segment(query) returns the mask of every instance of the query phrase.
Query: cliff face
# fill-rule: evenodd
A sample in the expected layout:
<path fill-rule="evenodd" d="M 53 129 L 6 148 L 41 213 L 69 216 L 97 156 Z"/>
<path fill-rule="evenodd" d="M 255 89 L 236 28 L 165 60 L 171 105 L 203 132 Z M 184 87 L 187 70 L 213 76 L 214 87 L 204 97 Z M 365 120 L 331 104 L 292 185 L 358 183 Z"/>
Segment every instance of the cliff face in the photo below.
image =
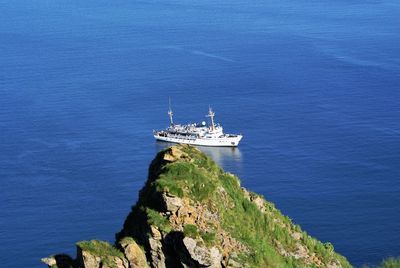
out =
<path fill-rule="evenodd" d="M 178 145 L 161 151 L 152 162 L 149 169 L 149 176 L 145 186 L 140 192 L 139 199 L 125 221 L 123 228 L 116 236 L 115 247 L 101 241 L 84 241 L 77 244 L 78 253 L 75 260 L 63 254 L 43 259 L 50 267 L 126 267 L 289 267 L 351 267 L 344 257 L 336 253 L 330 243 L 323 243 L 311 237 L 262 197 L 241 187 L 238 177 L 225 172 L 210 159 L 193 146 Z"/>

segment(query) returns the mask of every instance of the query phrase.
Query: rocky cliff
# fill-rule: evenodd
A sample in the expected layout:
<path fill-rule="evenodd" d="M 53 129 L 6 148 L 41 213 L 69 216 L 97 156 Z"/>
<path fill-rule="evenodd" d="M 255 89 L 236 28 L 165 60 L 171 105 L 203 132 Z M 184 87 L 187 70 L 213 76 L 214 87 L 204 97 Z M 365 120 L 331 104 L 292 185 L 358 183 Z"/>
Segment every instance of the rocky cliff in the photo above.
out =
<path fill-rule="evenodd" d="M 108 267 L 128 268 L 139 267 L 306 267 L 351 267 L 345 258 L 335 252 L 332 244 L 320 242 L 310 236 L 261 196 L 242 188 L 237 177 L 224 171 L 214 162 L 195 147 L 184 145 L 179 145 L 162 150 L 151 163 L 147 182 L 140 192 L 138 201 L 126 219 L 121 231 L 117 233 L 115 245 L 96 240 L 77 242 L 77 259 L 61 254 L 42 259 L 49 267 L 83 267 L 87 268 Z"/>

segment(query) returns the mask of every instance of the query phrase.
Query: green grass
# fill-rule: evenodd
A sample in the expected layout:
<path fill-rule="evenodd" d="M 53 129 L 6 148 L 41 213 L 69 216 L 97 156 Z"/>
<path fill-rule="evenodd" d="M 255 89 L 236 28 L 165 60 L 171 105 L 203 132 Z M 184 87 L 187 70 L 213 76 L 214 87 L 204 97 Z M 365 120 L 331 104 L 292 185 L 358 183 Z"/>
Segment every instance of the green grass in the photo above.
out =
<path fill-rule="evenodd" d="M 200 235 L 204 242 L 206 246 L 212 246 L 214 244 L 215 240 L 215 238 L 216 234 L 212 232 L 200 232 Z"/>
<path fill-rule="evenodd" d="M 223 206 L 219 206 L 222 213 L 222 223 L 224 228 L 230 232 L 233 236 L 241 241 L 250 248 L 253 248 L 252 253 L 241 257 L 246 258 L 246 262 L 255 267 L 262 266 L 302 267 L 301 262 L 292 258 L 286 258 L 279 255 L 273 246 L 276 240 L 280 242 L 286 250 L 296 250 L 296 241 L 290 234 L 289 230 L 301 232 L 301 228 L 293 224 L 289 218 L 281 214 L 272 203 L 266 202 L 265 207 L 268 213 L 264 214 L 259 210 L 255 204 L 246 199 L 240 189 L 240 185 L 237 178 L 229 174 L 220 174 L 220 179 L 233 204 L 233 209 L 226 210 Z M 331 243 L 325 244 L 303 233 L 305 245 L 326 263 L 334 258 L 340 261 L 344 267 L 351 267 L 345 259 L 334 252 Z"/>
<path fill-rule="evenodd" d="M 124 256 L 122 252 L 121 252 L 116 248 L 107 242 L 105 241 L 95 240 L 92 240 L 88 241 L 81 241 L 76 244 L 82 249 L 82 250 L 87 251 L 92 254 L 101 257 L 110 256 L 119 257 L 123 258 Z"/>
<path fill-rule="evenodd" d="M 159 229 L 165 233 L 167 233 L 171 231 L 171 228 L 170 223 L 167 218 L 162 215 L 157 211 L 149 208 L 145 208 L 147 209 L 145 210 L 148 218 L 148 223 L 151 225 L 157 226 Z"/>
<path fill-rule="evenodd" d="M 195 238 L 199 235 L 199 232 L 196 226 L 191 224 L 187 224 L 185 225 L 184 226 L 184 235 L 188 237 Z"/>
<path fill-rule="evenodd" d="M 207 176 L 207 171 L 199 169 L 194 163 L 186 162 L 175 162 L 168 164 L 164 167 L 163 172 L 155 182 L 154 181 L 157 191 L 166 191 L 176 196 L 180 197 L 187 196 L 195 200 L 201 201 L 207 198 L 212 194 L 215 189 L 215 183 L 209 183 L 210 179 Z"/>
<path fill-rule="evenodd" d="M 305 267 L 302 262 L 293 258 L 281 256 L 277 251 L 277 240 L 287 251 L 296 251 L 297 243 L 301 243 L 314 253 L 326 264 L 333 260 L 338 261 L 345 267 L 352 267 L 345 258 L 334 252 L 333 246 L 329 243 L 322 243 L 303 232 L 299 226 L 292 223 L 291 219 L 283 215 L 271 202 L 265 202 L 266 213 L 262 213 L 256 205 L 245 197 L 240 185 L 240 181 L 236 176 L 224 172 L 215 162 L 195 148 L 190 146 L 178 146 L 189 157 L 164 165 L 161 173 L 153 183 L 157 191 L 166 191 L 173 195 L 180 197 L 186 197 L 204 204 L 211 204 L 218 209 L 221 226 L 240 242 L 249 248 L 249 253 L 243 253 L 239 255 L 239 259 L 242 263 L 246 263 L 251 267 Z M 184 235 L 195 238 L 200 236 L 208 247 L 216 244 L 215 233 L 206 233 L 198 230 L 195 225 L 184 225 Z M 167 226 L 168 220 L 155 211 L 147 210 L 149 221 L 160 227 Z M 301 240 L 297 241 L 292 237 L 291 232 L 299 232 L 303 234 Z M 216 193 L 216 189 L 221 186 L 225 189 L 227 196 Z M 249 193 L 252 198 L 258 197 L 253 193 Z"/>
<path fill-rule="evenodd" d="M 400 266 L 400 257 L 396 258 L 392 257 L 390 257 L 386 259 L 379 265 L 379 268 L 399 268 Z"/>
<path fill-rule="evenodd" d="M 156 187 L 157 191 L 164 191 L 181 198 L 184 196 L 183 190 L 178 186 L 176 182 L 167 178 L 161 178 L 156 181 Z"/>

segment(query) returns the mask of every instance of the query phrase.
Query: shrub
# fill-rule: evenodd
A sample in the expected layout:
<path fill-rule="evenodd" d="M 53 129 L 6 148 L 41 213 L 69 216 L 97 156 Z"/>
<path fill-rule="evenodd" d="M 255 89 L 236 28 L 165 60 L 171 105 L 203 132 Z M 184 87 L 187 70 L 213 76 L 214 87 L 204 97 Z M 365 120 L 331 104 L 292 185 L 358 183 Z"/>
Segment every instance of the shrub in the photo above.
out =
<path fill-rule="evenodd" d="M 185 225 L 184 226 L 184 235 L 188 237 L 195 238 L 198 236 L 198 230 L 196 226 L 191 224 L 187 224 Z"/>
<path fill-rule="evenodd" d="M 201 236 L 204 242 L 207 246 L 209 246 L 214 242 L 215 238 L 215 233 L 211 232 L 201 232 L 200 236 Z"/>
<path fill-rule="evenodd" d="M 146 212 L 148 219 L 148 223 L 151 225 L 157 226 L 160 230 L 166 232 L 166 233 L 170 231 L 171 229 L 170 223 L 167 218 L 160 214 L 159 212 L 149 208 L 146 208 Z"/>

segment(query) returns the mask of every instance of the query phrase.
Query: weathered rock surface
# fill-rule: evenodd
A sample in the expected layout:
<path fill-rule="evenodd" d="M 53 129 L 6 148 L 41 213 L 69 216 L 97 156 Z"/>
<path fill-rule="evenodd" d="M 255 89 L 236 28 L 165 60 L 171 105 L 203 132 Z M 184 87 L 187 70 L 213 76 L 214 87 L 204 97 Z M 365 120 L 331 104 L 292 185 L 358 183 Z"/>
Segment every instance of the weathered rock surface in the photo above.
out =
<path fill-rule="evenodd" d="M 75 261 L 69 256 L 64 254 L 61 254 L 57 255 L 45 258 L 42 258 L 41 261 L 46 264 L 50 267 L 64 268 L 68 268 L 76 266 L 75 263 Z"/>
<path fill-rule="evenodd" d="M 167 193 L 163 192 L 165 193 L 162 193 L 162 199 L 165 206 L 166 210 L 172 213 L 174 213 L 183 206 L 183 204 L 182 199 L 177 197 L 171 196 Z"/>
<path fill-rule="evenodd" d="M 198 245 L 196 240 L 193 240 L 195 239 L 188 237 L 183 238 L 183 243 L 190 256 L 190 258 L 200 266 L 218 268 L 216 267 L 221 267 L 222 255 L 215 246 L 210 249 L 206 248 L 208 247 Z"/>
<path fill-rule="evenodd" d="M 82 267 L 86 268 L 93 267 L 100 267 L 101 262 L 101 258 L 86 251 L 84 251 L 80 249 L 80 251 L 78 254 L 80 262 L 79 264 L 81 268 Z"/>
<path fill-rule="evenodd" d="M 241 187 L 238 178 L 224 171 L 197 149 L 191 146 L 179 145 L 162 150 L 150 164 L 148 181 L 140 192 L 139 199 L 128 216 L 121 231 L 117 233 L 115 247 L 103 241 L 86 241 L 77 243 L 77 256 L 76 261 L 64 254 L 42 259 L 49 267 L 69 267 L 102 268 L 106 267 L 123 268 L 143 268 L 147 267 L 162 268 L 183 267 L 208 268 L 277 267 L 329 267 L 334 268 L 351 267 L 345 258 L 334 252 L 332 244 L 324 244 L 306 234 L 287 217 L 283 216 L 275 206 L 260 196 Z"/>
<path fill-rule="evenodd" d="M 144 268 L 147 267 L 147 260 L 145 254 L 138 244 L 132 239 L 127 238 L 119 242 L 119 244 L 122 249 L 125 256 L 128 261 L 130 267 Z"/>
<path fill-rule="evenodd" d="M 77 267 L 88 268 L 96 267 L 109 268 L 117 267 L 120 268 L 129 268 L 129 263 L 124 254 L 116 249 L 111 245 L 103 241 L 93 240 L 91 241 L 82 241 L 77 244 L 77 256 L 76 265 Z"/>
<path fill-rule="evenodd" d="M 165 264 L 166 260 L 165 256 L 163 252 L 163 247 L 160 240 L 153 238 L 149 238 L 149 246 L 151 258 L 151 263 L 152 267 L 161 268 L 165 268 L 166 266 Z"/>

